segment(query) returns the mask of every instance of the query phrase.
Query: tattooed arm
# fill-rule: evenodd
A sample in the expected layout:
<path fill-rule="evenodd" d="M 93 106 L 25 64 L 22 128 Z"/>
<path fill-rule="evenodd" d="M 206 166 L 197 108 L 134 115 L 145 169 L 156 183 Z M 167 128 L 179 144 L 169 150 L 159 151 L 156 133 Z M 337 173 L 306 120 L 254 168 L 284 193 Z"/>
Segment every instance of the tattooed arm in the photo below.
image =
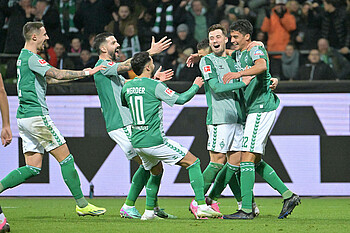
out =
<path fill-rule="evenodd" d="M 46 71 L 45 76 L 48 77 L 48 83 L 60 83 L 79 79 L 92 75 L 93 75 L 97 72 L 106 68 L 106 66 L 100 65 L 101 66 L 97 66 L 92 69 L 91 68 L 87 68 L 81 71 L 65 70 L 60 70 L 56 68 L 53 67 Z M 55 81 L 52 79 L 56 79 Z"/>
<path fill-rule="evenodd" d="M 126 72 L 131 70 L 132 69 L 131 66 L 131 59 L 133 58 L 130 58 L 125 61 L 120 63 L 119 64 L 117 70 L 118 73 L 122 72 Z"/>

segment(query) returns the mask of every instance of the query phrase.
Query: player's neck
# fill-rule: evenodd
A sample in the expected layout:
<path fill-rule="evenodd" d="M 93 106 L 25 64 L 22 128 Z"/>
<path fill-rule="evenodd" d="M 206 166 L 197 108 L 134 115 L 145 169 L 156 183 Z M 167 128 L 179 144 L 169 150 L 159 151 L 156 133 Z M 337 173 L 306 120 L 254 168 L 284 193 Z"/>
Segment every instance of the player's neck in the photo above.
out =
<path fill-rule="evenodd" d="M 241 50 L 241 52 L 245 50 L 247 50 L 248 46 L 249 45 L 251 41 L 247 41 L 247 42 L 243 47 Z"/>
<path fill-rule="evenodd" d="M 112 60 L 112 58 L 107 54 L 103 53 L 99 55 L 99 59 L 106 60 Z"/>
<path fill-rule="evenodd" d="M 147 72 L 140 73 L 142 74 L 138 76 L 141 77 L 151 78 L 152 74 L 151 73 L 146 71 Z"/>
<path fill-rule="evenodd" d="M 34 53 L 35 53 L 39 52 L 37 50 L 37 46 L 35 44 L 26 42 L 24 46 L 24 49 L 26 49 Z"/>
<path fill-rule="evenodd" d="M 223 52 L 218 54 L 214 53 L 216 55 L 214 56 L 221 57 L 226 57 L 227 56 L 226 52 L 226 48 Z"/>

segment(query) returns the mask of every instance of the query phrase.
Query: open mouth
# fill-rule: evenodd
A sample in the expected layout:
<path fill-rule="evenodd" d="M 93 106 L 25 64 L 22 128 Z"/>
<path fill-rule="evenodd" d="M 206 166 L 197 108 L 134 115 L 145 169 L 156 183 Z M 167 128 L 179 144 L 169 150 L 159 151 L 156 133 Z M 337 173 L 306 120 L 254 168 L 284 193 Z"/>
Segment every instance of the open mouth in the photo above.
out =
<path fill-rule="evenodd" d="M 221 45 L 213 45 L 214 48 L 218 49 L 220 46 Z"/>

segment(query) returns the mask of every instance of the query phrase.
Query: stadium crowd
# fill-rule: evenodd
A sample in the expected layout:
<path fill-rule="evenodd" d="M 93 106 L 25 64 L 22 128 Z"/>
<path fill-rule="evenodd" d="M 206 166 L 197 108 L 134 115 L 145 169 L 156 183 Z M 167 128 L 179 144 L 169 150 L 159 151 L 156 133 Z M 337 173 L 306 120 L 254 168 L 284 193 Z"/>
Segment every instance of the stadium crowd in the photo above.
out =
<path fill-rule="evenodd" d="M 97 60 L 92 45 L 95 36 L 104 31 L 113 33 L 121 47 L 121 61 L 131 57 L 136 53 L 148 49 L 153 35 L 158 40 L 164 36 L 170 37 L 173 42 L 172 46 L 166 51 L 155 57 L 155 65 L 162 65 L 164 69 L 173 69 L 175 73 L 174 81 L 193 81 L 200 73 L 198 66 L 193 69 L 186 67 L 186 60 L 191 54 L 196 52 L 197 43 L 207 37 L 207 31 L 209 26 L 215 23 L 219 23 L 228 29 L 230 24 L 238 19 L 248 19 L 253 25 L 255 30 L 253 36 L 254 40 L 262 41 L 270 54 L 270 65 L 272 75 L 283 80 L 350 80 L 349 62 L 350 34 L 350 0 L 317 0 L 311 1 L 297 0 L 157 0 L 0 0 L 0 53 L 9 54 L 18 54 L 25 43 L 22 34 L 22 28 L 25 23 L 31 21 L 43 21 L 50 39 L 46 45 L 45 53 L 39 54 L 53 66 L 62 69 L 83 69 L 89 67 L 93 67 Z M 0 70 L 4 74 L 5 81 L 16 77 L 16 62 L 17 56 L 10 57 L 3 56 L 0 61 Z M 136 77 L 134 72 L 130 71 L 124 75 L 130 78 Z M 94 81 L 90 78 L 78 81 Z M 232 48 L 231 43 L 227 43 L 227 48 Z"/>

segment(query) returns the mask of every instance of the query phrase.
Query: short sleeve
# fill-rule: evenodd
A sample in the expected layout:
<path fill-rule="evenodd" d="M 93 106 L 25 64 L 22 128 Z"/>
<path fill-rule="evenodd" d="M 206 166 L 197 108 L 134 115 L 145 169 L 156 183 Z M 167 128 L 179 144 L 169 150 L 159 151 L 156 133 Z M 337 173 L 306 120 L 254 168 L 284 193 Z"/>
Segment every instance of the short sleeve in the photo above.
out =
<path fill-rule="evenodd" d="M 44 77 L 46 73 L 52 66 L 46 61 L 39 56 L 37 55 L 33 55 L 29 58 L 28 63 L 29 69 L 37 73 L 43 77 Z"/>
<path fill-rule="evenodd" d="M 116 63 L 111 61 L 110 62 L 106 61 L 107 62 L 104 62 L 100 65 L 104 65 L 106 66 L 105 70 L 102 70 L 100 71 L 103 75 L 108 76 L 118 76 L 118 74 L 117 69 L 120 63 Z"/>
<path fill-rule="evenodd" d="M 217 76 L 216 69 L 212 61 L 206 56 L 200 60 L 200 65 L 199 65 L 201 73 L 202 73 L 202 78 L 203 76 L 204 80 L 208 80 L 212 78 L 218 78 Z"/>
<path fill-rule="evenodd" d="M 250 51 L 250 55 L 253 61 L 255 61 L 262 58 L 266 60 L 267 62 L 268 60 L 266 49 L 261 46 L 254 46 Z"/>
<path fill-rule="evenodd" d="M 160 82 L 159 82 L 156 87 L 155 90 L 155 96 L 159 99 L 163 101 L 170 106 L 173 106 L 178 98 L 179 96 L 176 92 L 165 85 L 164 83 Z"/>

